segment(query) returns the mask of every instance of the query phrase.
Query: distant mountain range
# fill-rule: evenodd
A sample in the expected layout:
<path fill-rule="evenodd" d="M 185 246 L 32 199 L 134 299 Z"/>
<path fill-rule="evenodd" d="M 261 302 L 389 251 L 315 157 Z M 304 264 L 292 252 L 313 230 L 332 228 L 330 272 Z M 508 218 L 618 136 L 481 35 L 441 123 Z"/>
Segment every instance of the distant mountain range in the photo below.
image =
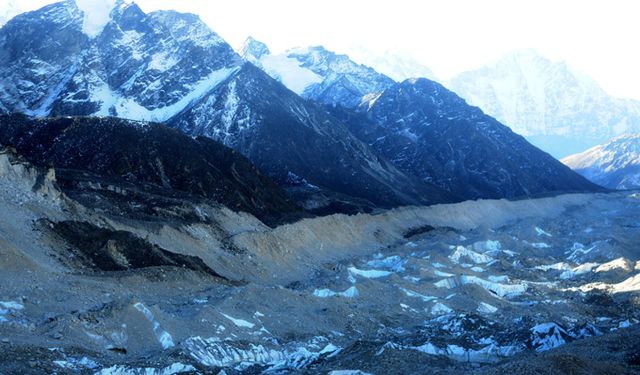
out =
<path fill-rule="evenodd" d="M 382 73 L 319 46 L 295 49 L 275 57 L 264 44 L 249 39 L 238 54 L 196 16 L 169 11 L 144 12 L 134 3 L 117 0 L 108 18 L 87 25 L 87 18 L 73 0 L 67 0 L 13 18 L 0 31 L 0 113 L 22 113 L 32 116 L 111 116 L 134 120 L 162 122 L 192 136 L 207 136 L 236 150 L 283 187 L 306 209 L 316 212 L 355 212 L 377 208 L 494 197 L 518 197 L 569 191 L 593 191 L 599 189 L 510 130 L 442 86 L 427 79 L 411 79 L 399 83 Z"/>
<path fill-rule="evenodd" d="M 600 185 L 613 189 L 636 189 L 640 188 L 640 134 L 625 134 L 615 138 L 602 145 L 596 146 L 578 154 L 572 155 L 562 159 L 563 162 L 574 170 L 590 180 Z"/>
<path fill-rule="evenodd" d="M 554 62 L 542 56 L 533 50 L 521 50 L 503 57 L 479 69 L 462 73 L 450 80 L 449 86 L 472 105 L 478 106 L 484 111 L 510 127 L 515 132 L 524 136 L 535 145 L 557 157 L 561 157 L 581 151 L 624 133 L 640 131 L 640 102 L 628 99 L 620 99 L 611 97 L 590 77 L 574 71 L 565 62 Z"/>

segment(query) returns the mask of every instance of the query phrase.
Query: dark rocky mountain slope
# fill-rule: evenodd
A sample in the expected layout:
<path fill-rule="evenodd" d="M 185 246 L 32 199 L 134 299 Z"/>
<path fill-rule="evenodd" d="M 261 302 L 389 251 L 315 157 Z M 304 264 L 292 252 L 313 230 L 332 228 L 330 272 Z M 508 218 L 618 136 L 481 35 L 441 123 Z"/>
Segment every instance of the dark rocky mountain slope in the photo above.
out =
<path fill-rule="evenodd" d="M 510 198 L 571 191 L 596 191 L 602 189 L 575 173 L 551 156 L 528 143 L 525 139 L 483 112 L 476 107 L 470 106 L 462 99 L 438 83 L 425 79 L 411 79 L 395 85 L 360 108 L 373 125 L 366 122 L 355 126 L 355 132 L 378 153 L 387 158 L 398 168 L 466 199 L 483 198 Z"/>
<path fill-rule="evenodd" d="M 259 168 L 282 184 L 289 184 L 304 179 L 307 183 L 348 195 L 365 199 L 379 206 L 387 207 L 410 204 L 426 204 L 453 200 L 454 196 L 441 189 L 407 176 L 371 150 L 369 146 L 354 137 L 340 120 L 327 113 L 323 107 L 303 99 L 250 63 L 245 63 L 240 70 L 218 86 L 206 96 L 171 120 L 170 125 L 188 134 L 212 137 L 237 150 L 254 162 Z"/>
<path fill-rule="evenodd" d="M 284 191 L 271 180 L 260 172 L 242 155 L 208 138 L 200 137 L 194 139 L 163 125 L 110 118 L 58 118 L 42 120 L 30 119 L 22 115 L 0 116 L 0 144 L 13 147 L 31 162 L 39 166 L 55 166 L 61 184 L 69 189 L 76 190 L 103 181 L 107 184 L 114 182 L 165 197 L 179 197 L 187 195 L 197 199 L 213 200 L 236 210 L 249 212 L 268 223 L 273 224 L 285 218 L 299 217 L 301 211 L 290 202 Z"/>

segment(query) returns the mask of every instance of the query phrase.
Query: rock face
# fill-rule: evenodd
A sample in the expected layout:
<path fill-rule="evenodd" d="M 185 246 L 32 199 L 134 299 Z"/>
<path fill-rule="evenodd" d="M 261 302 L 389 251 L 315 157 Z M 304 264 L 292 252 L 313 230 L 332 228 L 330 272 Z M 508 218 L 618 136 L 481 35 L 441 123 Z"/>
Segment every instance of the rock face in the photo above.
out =
<path fill-rule="evenodd" d="M 87 222 L 63 221 L 50 224 L 52 231 L 61 237 L 73 247 L 74 257 L 70 257 L 67 261 L 70 267 L 85 267 L 99 271 L 115 271 L 132 270 L 155 267 L 180 267 L 207 274 L 216 277 L 220 277 L 204 264 L 200 258 L 177 254 L 158 247 L 125 231 L 116 231 L 98 227 Z"/>
<path fill-rule="evenodd" d="M 19 15 L 6 24 L 0 31 L 0 76 L 4 89 L 0 94 L 0 108 L 5 112 L 21 112 L 32 115 L 109 115 L 138 120 L 165 121 L 209 89 L 240 65 L 241 60 L 231 47 L 194 15 L 161 10 L 145 15 L 136 4 L 117 0 L 102 28 L 87 34 L 85 15 L 73 0 L 69 0 L 47 6 L 37 11 Z"/>
<path fill-rule="evenodd" d="M 515 132 L 524 136 L 535 145 L 559 158 L 583 151 L 590 147 L 603 143 L 609 139 L 626 132 L 637 132 L 640 128 L 640 101 L 612 98 L 591 78 L 572 70 L 566 63 L 550 61 L 533 50 L 523 50 L 506 56 L 488 65 L 476 70 L 463 73 L 451 80 L 450 88 L 471 103 L 510 127 Z"/>
<path fill-rule="evenodd" d="M 260 173 L 248 160 L 234 151 L 208 138 L 192 138 L 162 125 L 110 118 L 62 118 L 46 120 L 33 120 L 20 115 L 0 116 L 0 144 L 14 147 L 19 153 L 38 166 L 55 166 L 60 184 L 72 190 L 82 189 L 84 185 L 99 184 L 103 180 L 110 180 L 161 196 L 192 196 L 197 200 L 213 200 L 236 210 L 249 212 L 268 223 L 279 222 L 290 215 L 295 218 L 300 209 L 288 201 L 285 192 L 268 178 Z"/>
<path fill-rule="evenodd" d="M 578 154 L 572 155 L 562 159 L 563 163 L 590 180 L 600 185 L 613 189 L 635 189 L 640 188 L 640 134 L 626 134 L 615 138 L 602 145 L 596 146 L 588 150 Z"/>

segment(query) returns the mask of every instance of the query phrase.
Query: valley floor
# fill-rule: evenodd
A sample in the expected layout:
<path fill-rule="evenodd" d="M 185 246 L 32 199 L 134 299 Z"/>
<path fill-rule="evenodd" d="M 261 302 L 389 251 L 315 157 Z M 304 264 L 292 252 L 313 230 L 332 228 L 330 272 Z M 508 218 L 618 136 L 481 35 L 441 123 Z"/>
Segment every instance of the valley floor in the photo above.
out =
<path fill-rule="evenodd" d="M 397 374 L 424 373 L 640 373 L 640 222 L 640 194 L 628 192 L 586 195 L 570 195 L 526 201 L 486 201 L 393 210 L 379 215 L 335 216 L 301 221 L 270 230 L 245 215 L 219 214 L 216 228 L 228 232 L 228 248 L 221 250 L 210 223 L 164 224 L 113 218 L 77 205 L 68 199 L 35 193 L 21 194 L 0 183 L 3 196 L 0 223 L 0 373 L 97 373 L 101 374 L 270 373 Z M 122 271 L 99 271 L 68 261 L 77 254 L 42 218 L 54 221 L 84 220 L 135 234 L 146 241 L 178 253 L 197 254 L 216 273 L 206 273 L 184 267 L 160 266 Z M 211 243 L 219 250 L 206 250 Z"/>

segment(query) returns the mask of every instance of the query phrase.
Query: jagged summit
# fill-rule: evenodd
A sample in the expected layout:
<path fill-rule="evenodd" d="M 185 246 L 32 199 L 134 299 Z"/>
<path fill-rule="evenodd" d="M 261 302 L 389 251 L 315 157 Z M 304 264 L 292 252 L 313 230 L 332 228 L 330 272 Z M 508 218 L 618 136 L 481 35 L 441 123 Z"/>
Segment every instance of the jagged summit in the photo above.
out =
<path fill-rule="evenodd" d="M 387 161 L 373 153 L 370 147 L 351 134 L 343 122 L 326 112 L 321 106 L 305 100 L 288 89 L 251 63 L 245 63 L 241 69 L 233 74 L 205 97 L 171 121 L 171 125 L 189 134 L 212 137 L 239 151 L 248 157 L 261 169 L 281 183 L 288 185 L 290 181 L 302 178 L 312 185 L 354 197 L 363 198 L 377 205 L 386 207 L 400 205 L 455 200 L 450 194 L 427 183 L 422 183 L 414 178 L 399 171 Z"/>
<path fill-rule="evenodd" d="M 266 44 L 257 40 L 250 36 L 249 36 L 244 42 L 238 50 L 239 55 L 245 60 L 255 64 L 260 62 L 258 61 L 264 56 L 272 54 Z"/>
<path fill-rule="evenodd" d="M 21 112 L 37 116 L 60 115 L 108 115 L 141 120 L 165 121 L 212 88 L 241 64 L 241 59 L 226 42 L 204 24 L 197 16 L 170 11 L 158 11 L 146 14 L 136 5 L 120 1 L 110 14 L 110 18 L 96 37 L 90 37 L 83 31 L 84 15 L 72 0 L 50 5 L 39 10 L 19 16 L 0 29 L 0 79 L 6 88 L 0 94 L 0 108 L 5 112 Z M 29 49 L 20 48 L 29 44 Z M 64 48 L 59 47 L 64 40 Z"/>

